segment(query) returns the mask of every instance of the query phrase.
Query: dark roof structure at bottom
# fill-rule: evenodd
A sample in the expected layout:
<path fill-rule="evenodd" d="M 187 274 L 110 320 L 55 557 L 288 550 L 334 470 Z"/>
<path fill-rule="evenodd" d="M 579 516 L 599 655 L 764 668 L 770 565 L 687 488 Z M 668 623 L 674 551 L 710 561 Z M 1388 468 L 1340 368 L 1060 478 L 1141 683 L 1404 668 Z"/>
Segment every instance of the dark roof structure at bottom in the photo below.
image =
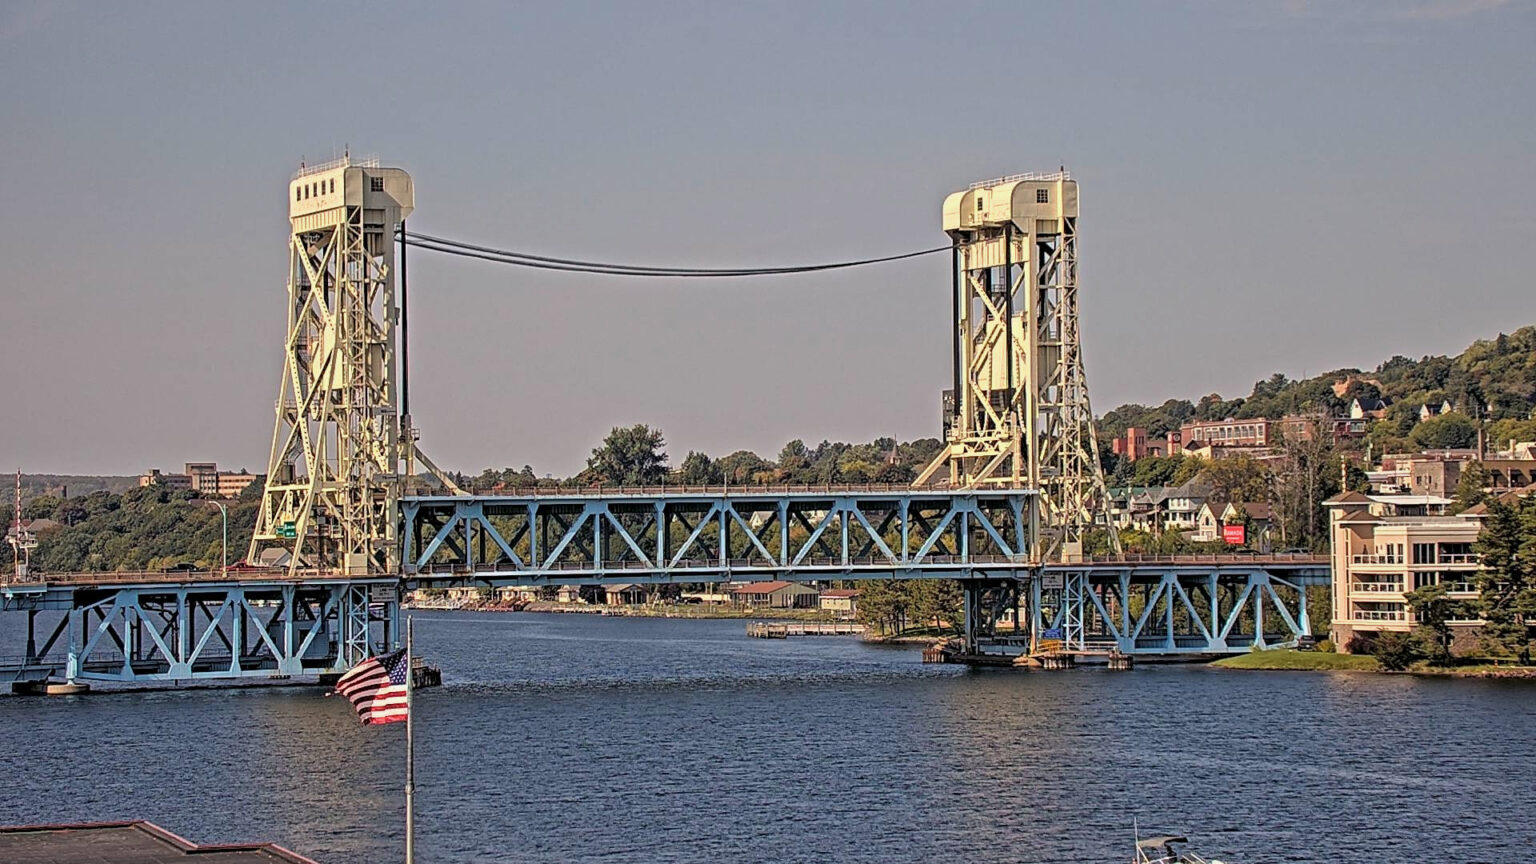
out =
<path fill-rule="evenodd" d="M 190 860 L 203 864 L 318 864 L 312 860 L 273 844 L 198 845 L 146 821 L 22 826 L 0 826 L 0 860 L 10 864 L 171 864 Z"/>

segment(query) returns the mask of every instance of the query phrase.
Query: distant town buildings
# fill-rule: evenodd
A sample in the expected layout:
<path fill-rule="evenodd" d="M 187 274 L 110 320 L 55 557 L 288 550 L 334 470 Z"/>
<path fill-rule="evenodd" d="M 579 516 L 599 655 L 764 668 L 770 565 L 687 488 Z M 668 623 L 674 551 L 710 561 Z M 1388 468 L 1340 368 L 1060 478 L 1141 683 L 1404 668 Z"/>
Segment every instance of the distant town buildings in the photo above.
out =
<path fill-rule="evenodd" d="M 1274 420 L 1263 418 L 1228 418 L 1220 420 L 1189 421 L 1163 438 L 1152 437 L 1145 427 L 1127 427 L 1123 433 L 1110 441 L 1111 451 L 1129 463 L 1144 458 L 1187 454 L 1209 459 L 1240 453 L 1264 454 L 1280 446 L 1287 440 L 1309 441 L 1321 436 L 1333 443 L 1357 441 L 1366 437 L 1370 420 L 1364 417 L 1335 417 L 1319 414 L 1293 414 Z"/>
<path fill-rule="evenodd" d="M 784 581 L 771 581 L 743 584 L 730 589 L 737 605 L 756 607 L 787 609 L 813 609 L 818 607 L 820 592 L 814 586 Z"/>
<path fill-rule="evenodd" d="M 162 473 L 159 469 L 151 469 L 139 477 L 139 487 L 158 485 L 177 490 L 190 490 L 202 495 L 213 497 L 237 497 L 248 486 L 260 479 L 261 475 L 252 474 L 243 470 L 238 472 L 219 471 L 215 462 L 204 463 L 185 463 L 183 472 L 179 474 Z"/>

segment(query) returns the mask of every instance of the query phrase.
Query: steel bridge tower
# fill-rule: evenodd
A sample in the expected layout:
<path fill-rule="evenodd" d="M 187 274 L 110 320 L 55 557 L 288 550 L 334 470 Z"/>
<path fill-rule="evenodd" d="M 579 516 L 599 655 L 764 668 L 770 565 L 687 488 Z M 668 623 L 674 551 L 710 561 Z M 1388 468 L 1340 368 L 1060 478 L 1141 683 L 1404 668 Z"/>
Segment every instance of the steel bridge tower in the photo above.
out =
<path fill-rule="evenodd" d="M 1082 359 L 1078 320 L 1077 183 L 1065 172 L 1018 175 L 980 183 L 946 197 L 943 208 L 944 229 L 952 239 L 953 388 L 944 394 L 946 447 L 919 477 L 917 484 L 937 483 L 956 488 L 1025 487 L 1041 491 L 1037 548 L 1046 560 L 1073 560 L 1081 556 L 1083 536 L 1108 504 Z M 1118 539 L 1106 518 L 1112 548 L 1118 550 Z"/>
<path fill-rule="evenodd" d="M 416 460 L 442 476 L 418 451 L 409 416 L 399 411 L 401 375 L 396 347 L 403 297 L 396 294 L 394 234 L 413 209 L 413 181 L 403 169 L 380 167 L 376 160 L 343 159 L 299 170 L 288 187 L 290 218 L 287 336 L 284 365 L 263 501 L 247 559 L 254 564 L 284 564 L 293 572 L 312 570 L 356 576 L 399 573 L 399 499 Z"/>

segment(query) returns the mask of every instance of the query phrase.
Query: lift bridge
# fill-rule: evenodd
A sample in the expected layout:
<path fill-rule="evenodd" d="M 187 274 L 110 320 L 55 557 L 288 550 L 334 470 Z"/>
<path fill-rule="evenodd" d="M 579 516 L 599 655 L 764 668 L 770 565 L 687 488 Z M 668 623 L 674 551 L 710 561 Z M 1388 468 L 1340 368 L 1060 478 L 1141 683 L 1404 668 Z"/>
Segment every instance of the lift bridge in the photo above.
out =
<path fill-rule="evenodd" d="M 964 590 L 963 652 L 976 656 L 1030 653 L 1048 640 L 1060 650 L 1172 657 L 1214 655 L 1288 644 L 1309 631 L 1307 591 L 1329 582 L 1325 558 L 1243 555 L 1142 559 L 1118 554 L 1090 411 L 1078 329 L 1077 184 L 1065 171 L 1019 175 L 973 185 L 946 198 L 942 219 L 950 240 L 952 387 L 943 397 L 944 449 L 912 486 L 568 488 L 467 495 L 423 453 L 409 407 L 407 248 L 479 248 L 405 233 L 415 194 L 408 173 L 372 161 L 347 159 L 302 169 L 291 181 L 287 333 L 266 486 L 246 562 L 212 572 L 7 575 L 0 583 L 0 608 L 27 632 L 21 655 L 0 658 L 0 678 L 26 687 L 45 682 L 186 682 L 335 675 L 357 661 L 399 645 L 403 593 L 423 587 L 726 583 L 741 580 L 950 579 Z M 1086 559 L 1083 542 L 1093 530 L 1107 538 L 1111 556 Z M 410 494 L 419 472 L 434 476 L 442 494 Z"/>

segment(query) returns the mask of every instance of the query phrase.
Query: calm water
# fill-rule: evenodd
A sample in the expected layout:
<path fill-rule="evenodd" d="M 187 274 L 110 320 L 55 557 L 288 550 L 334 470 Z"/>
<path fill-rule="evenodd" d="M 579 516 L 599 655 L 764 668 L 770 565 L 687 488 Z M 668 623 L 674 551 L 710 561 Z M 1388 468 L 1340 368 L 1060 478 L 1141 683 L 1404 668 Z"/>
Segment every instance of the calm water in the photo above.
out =
<path fill-rule="evenodd" d="M 419 649 L 445 667 L 445 687 L 418 694 L 419 855 L 426 862 L 1119 862 L 1127 860 L 1133 815 L 1143 828 L 1189 831 L 1202 851 L 1231 862 L 1526 862 L 1536 848 L 1536 686 L 1517 682 L 1450 681 L 1344 674 L 1226 672 L 1194 667 L 1143 667 L 1134 672 L 984 673 L 922 665 L 916 650 L 870 647 L 848 639 L 750 640 L 739 621 L 674 621 L 543 615 L 426 613 L 416 619 Z M 0 754 L 0 824 L 147 818 L 197 841 L 275 840 L 328 864 L 401 860 L 402 726 L 361 728 L 345 702 L 298 688 L 93 695 L 85 698 L 0 697 L 0 725 L 8 744 Z"/>

